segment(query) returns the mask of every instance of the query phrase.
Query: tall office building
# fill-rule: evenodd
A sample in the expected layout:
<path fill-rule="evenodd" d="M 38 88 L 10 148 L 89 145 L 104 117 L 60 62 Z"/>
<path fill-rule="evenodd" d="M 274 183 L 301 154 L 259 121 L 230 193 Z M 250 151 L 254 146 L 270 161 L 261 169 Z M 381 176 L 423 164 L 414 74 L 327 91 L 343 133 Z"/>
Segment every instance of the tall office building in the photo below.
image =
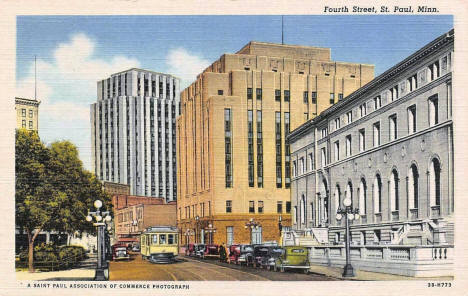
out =
<path fill-rule="evenodd" d="M 17 114 L 16 118 L 17 118 L 17 129 L 23 128 L 29 130 L 33 130 L 38 131 L 38 116 L 40 101 L 35 99 L 31 99 L 15 97 L 15 109 Z"/>
<path fill-rule="evenodd" d="M 332 61 L 330 49 L 304 46 L 296 46 L 257 42 L 250 42 L 235 54 L 225 54 L 200 74 L 195 82 L 181 93 L 181 115 L 177 121 L 178 169 L 178 222 L 185 240 L 200 241 L 230 244 L 279 240 L 280 235 L 279 224 L 283 226 L 290 225 L 290 177 L 291 173 L 290 150 L 286 137 L 290 131 L 373 79 L 374 67 L 370 65 Z M 256 227 L 245 227 L 252 217 Z"/>
<path fill-rule="evenodd" d="M 100 180 L 130 185 L 130 194 L 138 195 L 164 197 L 169 201 L 176 200 L 177 192 L 176 167 L 176 118 L 179 114 L 179 79 L 171 75 L 140 69 L 133 68 L 125 71 L 113 74 L 107 79 L 97 82 L 97 102 L 91 105 L 92 153 L 95 174 Z"/>

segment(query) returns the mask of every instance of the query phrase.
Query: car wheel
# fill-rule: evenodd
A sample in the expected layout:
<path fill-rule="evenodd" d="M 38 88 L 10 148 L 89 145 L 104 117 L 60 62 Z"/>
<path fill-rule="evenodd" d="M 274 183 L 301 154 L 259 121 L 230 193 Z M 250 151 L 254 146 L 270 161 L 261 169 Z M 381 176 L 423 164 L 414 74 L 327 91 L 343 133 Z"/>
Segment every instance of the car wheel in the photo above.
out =
<path fill-rule="evenodd" d="M 309 272 L 309 270 L 307 269 L 305 269 L 303 270 L 304 274 L 308 274 Z"/>

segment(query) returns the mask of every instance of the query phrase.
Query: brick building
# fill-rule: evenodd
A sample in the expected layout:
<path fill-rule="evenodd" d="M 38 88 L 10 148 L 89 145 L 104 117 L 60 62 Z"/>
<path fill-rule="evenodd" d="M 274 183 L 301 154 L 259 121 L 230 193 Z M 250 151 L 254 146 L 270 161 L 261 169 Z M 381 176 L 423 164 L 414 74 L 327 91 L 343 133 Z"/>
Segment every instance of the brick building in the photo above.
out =
<path fill-rule="evenodd" d="M 207 241 L 205 229 L 210 223 L 217 230 L 213 238 L 215 243 L 241 243 L 279 240 L 280 234 L 277 224 L 281 218 L 284 226 L 290 225 L 290 174 L 291 168 L 289 146 L 285 137 L 290 131 L 373 79 L 374 67 L 369 65 L 331 61 L 330 49 L 305 46 L 297 46 L 257 42 L 250 42 L 235 54 L 226 54 L 198 75 L 197 80 L 181 93 L 181 116 L 177 119 L 178 209 L 178 220 L 182 238 L 185 233 L 195 232 L 195 242 Z M 252 232 L 252 237 L 245 225 L 251 217 L 260 224 Z"/>

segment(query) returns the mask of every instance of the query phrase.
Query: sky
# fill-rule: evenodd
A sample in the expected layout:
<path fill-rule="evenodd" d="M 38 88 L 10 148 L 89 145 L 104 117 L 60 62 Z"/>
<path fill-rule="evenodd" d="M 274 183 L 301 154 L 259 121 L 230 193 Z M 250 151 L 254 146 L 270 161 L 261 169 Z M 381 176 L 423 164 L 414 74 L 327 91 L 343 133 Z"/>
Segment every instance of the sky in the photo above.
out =
<path fill-rule="evenodd" d="M 41 102 L 39 113 L 39 135 L 46 145 L 59 140 L 69 140 L 78 146 L 81 159 L 87 169 L 91 170 L 91 148 L 90 105 L 96 101 L 96 81 L 107 78 L 110 74 L 136 67 L 172 74 L 181 78 L 181 90 L 195 80 L 196 75 L 225 53 L 235 53 L 251 40 L 281 43 L 281 16 L 273 15 L 227 16 L 17 16 L 16 80 L 17 97 L 34 98 L 34 56 L 37 56 L 37 97 Z M 440 15 L 432 16 L 348 16 L 288 15 L 283 18 L 284 43 L 331 48 L 332 60 L 361 63 L 374 64 L 376 77 L 437 37 L 453 28 L 453 17 Z"/>

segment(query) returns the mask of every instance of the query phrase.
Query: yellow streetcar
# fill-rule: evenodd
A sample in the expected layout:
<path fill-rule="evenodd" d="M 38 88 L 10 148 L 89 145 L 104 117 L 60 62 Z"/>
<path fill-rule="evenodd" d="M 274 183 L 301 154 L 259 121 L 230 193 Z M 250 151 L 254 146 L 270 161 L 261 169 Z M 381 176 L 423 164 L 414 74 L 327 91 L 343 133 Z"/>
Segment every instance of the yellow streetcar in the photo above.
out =
<path fill-rule="evenodd" d="M 178 243 L 178 231 L 176 227 L 170 226 L 153 226 L 147 228 L 141 235 L 140 239 L 141 249 L 142 258 L 150 261 L 154 263 L 167 263 L 174 262 L 179 250 Z"/>

